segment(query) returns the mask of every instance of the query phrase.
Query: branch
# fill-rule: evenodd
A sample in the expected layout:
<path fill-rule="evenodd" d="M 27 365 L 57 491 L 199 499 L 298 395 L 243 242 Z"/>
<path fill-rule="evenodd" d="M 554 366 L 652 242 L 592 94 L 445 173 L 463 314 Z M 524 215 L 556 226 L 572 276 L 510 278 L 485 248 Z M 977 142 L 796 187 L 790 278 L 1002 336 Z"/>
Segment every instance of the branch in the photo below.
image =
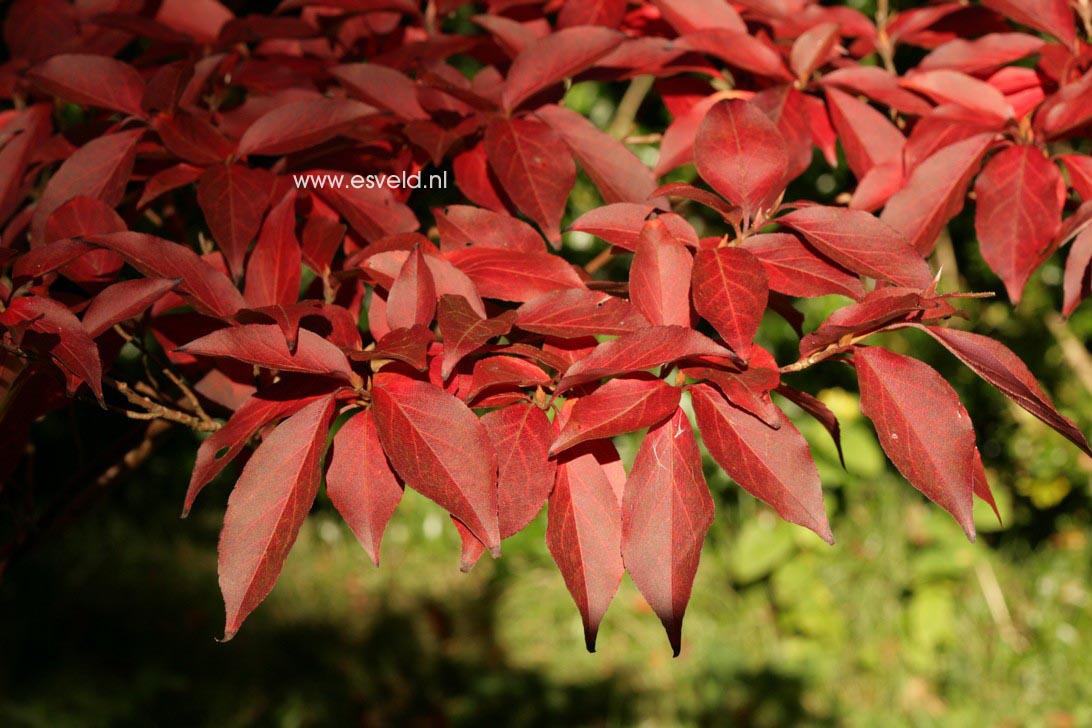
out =
<path fill-rule="evenodd" d="M 126 398 L 130 403 L 143 409 L 144 411 L 121 410 L 129 418 L 139 420 L 165 420 L 182 424 L 198 432 L 211 432 L 220 428 L 220 424 L 211 418 L 202 410 L 196 415 L 192 415 L 159 403 L 137 392 L 126 383 L 104 376 L 102 381 L 111 386 Z M 197 399 L 187 387 L 188 397 L 193 397 L 195 403 Z"/>
<path fill-rule="evenodd" d="M 623 139 L 628 135 L 632 127 L 638 110 L 645 97 L 652 87 L 654 79 L 652 75 L 644 75 L 633 78 L 615 110 L 615 114 L 606 132 L 617 139 Z"/>

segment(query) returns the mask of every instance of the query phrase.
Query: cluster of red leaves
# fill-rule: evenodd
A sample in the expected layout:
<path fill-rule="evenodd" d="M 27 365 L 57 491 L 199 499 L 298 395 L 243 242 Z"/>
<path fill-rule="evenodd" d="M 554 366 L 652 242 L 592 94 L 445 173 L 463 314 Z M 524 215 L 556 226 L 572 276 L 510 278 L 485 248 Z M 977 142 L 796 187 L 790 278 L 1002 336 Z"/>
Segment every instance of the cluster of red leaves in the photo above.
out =
<path fill-rule="evenodd" d="M 911 484 L 948 511 L 973 538 L 972 496 L 992 502 L 969 417 L 952 388 L 926 363 L 859 342 L 873 333 L 911 326 L 926 331 L 980 376 L 1088 452 L 1085 438 L 1052 405 L 1021 360 L 995 340 L 938 324 L 957 313 L 953 294 L 938 295 L 927 258 L 946 223 L 962 209 L 973 181 L 981 253 L 1016 301 L 1034 269 L 1072 240 L 1065 276 L 1065 313 L 1089 293 L 1092 238 L 1092 157 L 1059 143 L 1086 137 L 1092 126 L 1092 53 L 1066 0 L 942 2 L 874 21 L 855 11 L 801 0 L 489 0 L 471 9 L 459 0 L 285 0 L 272 15 L 238 17 L 214 0 L 17 0 L 8 7 L 3 34 L 12 58 L 0 70 L 0 148 L 2 461 L 11 471 L 32 420 L 84 388 L 104 403 L 117 398 L 104 375 L 126 342 L 148 332 L 180 377 L 193 383 L 191 413 L 227 416 L 198 451 L 185 508 L 224 467 L 258 441 L 228 501 L 219 552 L 228 639 L 271 589 L 325 476 L 329 497 L 377 564 L 382 534 L 407 485 L 446 508 L 462 536 L 464 570 L 548 508 L 547 545 L 584 619 L 588 648 L 625 571 L 666 626 L 674 651 L 712 509 L 694 431 L 681 403 L 690 400 L 707 451 L 740 486 L 788 519 L 832 541 L 810 447 L 770 394 L 797 404 L 838 438 L 838 422 L 824 404 L 781 379 L 825 359 L 851 364 L 883 449 Z M 670 116 L 655 169 L 560 101 L 566 80 L 622 81 L 648 75 Z M 605 202 L 571 225 L 633 256 L 628 283 L 600 281 L 553 253 L 579 165 Z M 467 204 L 415 211 L 413 190 L 299 187 L 293 175 L 418 172 L 447 167 Z M 781 366 L 753 340 L 767 308 L 800 327 L 791 298 L 844 295 L 849 302 L 800 340 L 800 360 Z M 839 145 L 857 184 L 838 207 L 783 199 L 786 186 L 811 165 L 815 147 L 835 167 Z M 670 207 L 674 197 L 705 205 L 723 220 L 723 235 L 704 239 Z M 628 476 L 610 438 L 648 428 Z M 691 161 L 708 187 L 657 183 L 657 177 Z M 922 60 L 900 77 L 893 60 L 905 47 Z M 1076 3 L 1087 31 L 1089 4 Z"/>

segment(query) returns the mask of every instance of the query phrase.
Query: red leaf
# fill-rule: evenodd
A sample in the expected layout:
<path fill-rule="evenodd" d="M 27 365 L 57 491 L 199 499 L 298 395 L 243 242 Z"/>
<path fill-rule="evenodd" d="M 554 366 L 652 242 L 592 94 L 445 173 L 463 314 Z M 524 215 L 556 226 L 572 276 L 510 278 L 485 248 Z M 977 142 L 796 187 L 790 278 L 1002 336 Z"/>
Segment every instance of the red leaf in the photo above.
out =
<path fill-rule="evenodd" d="M 510 112 L 536 93 L 567 78 L 574 76 L 590 67 L 598 60 L 618 46 L 623 39 L 622 35 L 614 31 L 599 27 L 576 27 L 557 31 L 531 44 L 519 53 L 508 72 L 501 98 L 502 106 L 506 112 Z"/>
<path fill-rule="evenodd" d="M 66 54 L 54 56 L 31 70 L 28 75 L 35 84 L 47 92 L 75 104 L 100 107 L 139 116 L 143 115 L 141 102 L 144 92 L 144 84 L 140 75 L 132 66 L 102 55 Z"/>
<path fill-rule="evenodd" d="M 480 143 L 459 154 L 451 161 L 456 184 L 468 200 L 479 206 L 501 213 L 506 214 L 512 210 L 513 206 L 502 186 L 489 166 L 485 143 Z"/>
<path fill-rule="evenodd" d="M 397 70 L 378 64 L 359 63 L 355 64 L 335 66 L 329 70 L 352 94 L 375 106 L 387 109 L 403 120 L 425 120 L 430 118 L 429 114 L 422 108 L 417 97 L 417 84 Z"/>
<path fill-rule="evenodd" d="M 972 501 L 975 455 L 975 437 L 970 418 L 953 389 L 938 373 L 923 362 L 876 347 L 865 347 L 857 350 L 854 358 L 860 383 L 862 412 L 874 422 L 881 445 L 890 459 L 913 486 L 953 515 L 971 541 L 975 536 L 972 509 Z"/>
<path fill-rule="evenodd" d="M 581 448 L 562 458 L 557 465 L 557 479 L 549 500 L 546 544 L 582 616 L 586 647 L 593 653 L 599 625 L 620 583 L 625 569 L 621 554 L 621 538 L 622 522 L 620 502 L 621 493 L 616 494 L 607 471 L 594 452 Z"/>
<path fill-rule="evenodd" d="M 374 242 L 385 236 L 413 231 L 418 228 L 419 223 L 411 209 L 395 197 L 391 189 L 385 186 L 370 188 L 366 186 L 362 188 L 326 186 L 317 190 L 321 198 L 343 216 L 353 230 L 367 241 Z M 328 172 L 315 171 L 311 175 L 332 174 Z"/>
<path fill-rule="evenodd" d="M 179 163 L 155 174 L 148 180 L 136 207 L 142 209 L 161 196 L 171 191 L 195 183 L 204 171 L 200 168 L 184 163 Z"/>
<path fill-rule="evenodd" d="M 238 155 L 282 155 L 306 149 L 326 141 L 349 129 L 353 125 L 374 112 L 373 108 L 355 101 L 344 99 L 319 97 L 292 102 L 276 107 L 262 116 L 248 128 L 239 141 Z"/>
<path fill-rule="evenodd" d="M 550 455 L 554 456 L 576 445 L 591 440 L 604 439 L 639 430 L 657 423 L 670 415 L 678 406 L 681 390 L 649 375 L 634 376 L 611 379 L 589 395 L 578 398 L 565 425 L 550 448 Z"/>
<path fill-rule="evenodd" d="M 517 400 L 526 401 L 528 397 L 518 388 L 547 385 L 553 380 L 538 364 L 512 356 L 489 356 L 475 362 L 469 388 L 464 399 L 468 402 L 473 402 L 488 390 L 500 389 L 500 392 L 491 392 L 475 406 L 492 406 L 481 403 L 485 401 L 493 401 L 493 396 L 514 395 Z"/>
<path fill-rule="evenodd" d="M 642 203 L 649 199 L 657 185 L 652 171 L 643 163 L 621 142 L 600 130 L 590 121 L 583 116 L 569 109 L 555 105 L 548 105 L 538 109 L 535 113 L 538 118 L 547 123 L 568 147 L 581 167 L 595 185 L 605 203 L 628 202 Z"/>
<path fill-rule="evenodd" d="M 777 363 L 765 349 L 755 346 L 752 352 L 753 356 L 745 369 L 726 362 L 713 360 L 710 366 L 681 366 L 684 374 L 695 379 L 708 381 L 716 386 L 730 403 L 753 415 L 772 428 L 780 428 L 782 420 L 781 413 L 771 400 L 769 392 L 779 386 L 780 374 Z M 699 359 L 702 364 L 707 361 Z"/>
<path fill-rule="evenodd" d="M 487 413 L 481 419 L 495 450 L 498 463 L 498 511 L 501 538 L 507 538 L 519 532 L 533 520 L 541 510 L 554 486 L 557 464 L 549 459 L 547 451 L 554 434 L 551 424 L 543 411 L 533 404 L 517 404 Z"/>
<path fill-rule="evenodd" d="M 789 419 L 781 412 L 781 426 L 776 429 L 770 428 L 751 415 L 733 406 L 708 385 L 698 384 L 690 388 L 698 426 L 708 451 L 729 476 L 750 494 L 770 505 L 785 520 L 809 528 L 830 544 L 833 539 L 825 512 L 819 476 L 807 443 Z"/>
<path fill-rule="evenodd" d="M 707 206 L 717 211 L 726 222 L 737 224 L 741 221 L 742 213 L 740 208 L 731 205 L 715 194 L 688 184 L 676 182 L 663 185 L 656 190 L 653 195 L 675 197 L 691 200 Z M 661 218 L 668 216 L 664 214 Z"/>
<path fill-rule="evenodd" d="M 419 246 L 415 246 L 402 266 L 398 276 L 390 287 L 386 309 L 387 323 L 391 329 L 408 328 L 415 325 L 429 326 L 436 312 L 437 293 L 434 281 Z"/>
<path fill-rule="evenodd" d="M 321 273 L 327 272 L 334 256 L 341 246 L 346 234 L 347 228 L 336 219 L 318 215 L 313 215 L 307 218 L 302 234 L 302 259 L 315 271 Z"/>
<path fill-rule="evenodd" d="M 290 192 L 270 210 L 263 225 L 246 270 L 245 298 L 250 306 L 256 308 L 267 306 L 294 304 L 298 299 L 301 279 L 302 252 L 295 233 L 295 192 Z"/>
<path fill-rule="evenodd" d="M 473 247 L 445 253 L 444 258 L 469 277 L 483 297 L 511 301 L 525 302 L 558 289 L 587 288 L 572 265 L 560 257 L 543 251 L 535 253 L 493 248 Z"/>
<path fill-rule="evenodd" d="M 1000 91 L 987 83 L 960 72 L 944 69 L 938 70 L 917 72 L 907 75 L 900 84 L 933 99 L 939 104 L 955 104 L 964 107 L 978 115 L 991 126 L 1002 127 L 1008 119 L 1013 118 L 1013 110 Z"/>
<path fill-rule="evenodd" d="M 601 238 L 609 243 L 630 250 L 635 250 L 638 238 L 646 223 L 646 219 L 655 207 L 650 204 L 626 203 L 617 203 L 591 209 L 578 218 L 566 229 L 588 233 Z"/>
<path fill-rule="evenodd" d="M 501 553 L 497 509 L 497 461 L 487 432 L 474 413 L 456 398 L 431 384 L 381 372 L 376 375 L 372 392 L 377 429 L 384 451 L 405 483 L 443 507 L 462 522 L 497 557 Z"/>
<path fill-rule="evenodd" d="M 155 117 L 154 126 L 164 146 L 170 152 L 183 160 L 199 165 L 209 165 L 223 163 L 235 151 L 236 145 L 222 134 L 208 121 L 193 114 L 179 111 L 172 114 L 162 114 Z"/>
<path fill-rule="evenodd" d="M 310 404 L 278 426 L 256 451 L 245 467 L 229 499 L 218 550 L 220 583 L 227 612 L 224 641 L 233 638 L 243 621 L 271 591 L 292 546 L 317 494 L 320 483 L 328 429 L 334 406 L 333 398 L 325 398 Z"/>
<path fill-rule="evenodd" d="M 224 254 L 233 275 L 239 277 L 243 271 L 243 262 L 251 242 L 257 233 L 273 192 L 275 178 L 268 171 L 235 164 L 211 166 L 197 182 L 197 197 L 213 238 Z"/>
<path fill-rule="evenodd" d="M 744 101 L 735 100 L 718 103 L 707 113 L 699 128 L 695 144 L 697 169 L 704 180 L 731 202 L 741 207 L 747 219 L 754 219 L 756 213 L 767 209 L 784 188 L 788 166 L 787 147 L 778 129 L 763 112 Z"/>
<path fill-rule="evenodd" d="M 798 231 L 818 250 L 836 262 L 860 274 L 911 287 L 924 288 L 931 283 L 933 276 L 927 264 L 902 234 L 871 214 L 863 211 L 817 205 L 800 208 L 777 219 L 779 223 Z"/>
<path fill-rule="evenodd" d="M 560 240 L 560 221 L 565 209 L 569 193 L 575 181 L 575 165 L 568 154 L 558 154 L 562 142 L 547 124 L 531 119 L 495 119 L 488 125 L 485 135 L 485 148 L 491 168 L 516 206 L 539 225 L 549 240 L 556 243 Z"/>
<path fill-rule="evenodd" d="M 249 440 L 261 429 L 274 420 L 291 415 L 318 399 L 327 397 L 331 391 L 329 383 L 286 380 L 275 384 L 248 397 L 221 428 L 212 433 L 199 447 L 184 502 L 182 517 L 187 516 L 197 496 L 211 480 L 217 476 L 243 449 Z"/>
<path fill-rule="evenodd" d="M 962 209 L 968 184 L 982 158 L 993 141 L 993 134 L 980 134 L 943 148 L 916 167 L 903 187 L 888 200 L 880 219 L 907 237 L 915 249 L 924 254 L 929 254 L 945 224 Z"/>
<path fill-rule="evenodd" d="M 1065 266 L 1063 288 L 1064 292 L 1063 315 L 1070 317 L 1082 300 L 1092 294 L 1092 228 L 1086 228 L 1078 234 L 1071 247 Z"/>
<path fill-rule="evenodd" d="M 820 67 L 827 61 L 839 39 L 839 23 L 827 22 L 813 26 L 797 37 L 793 44 L 790 54 L 790 65 L 797 78 L 806 82 L 813 72 Z"/>
<path fill-rule="evenodd" d="M 999 390 L 1017 404 L 1064 436 L 1086 453 L 1092 456 L 1092 450 L 1084 436 L 1073 422 L 1058 413 L 1027 367 L 1014 353 L 1001 343 L 988 337 L 970 332 L 947 328 L 921 327 L 942 344 L 973 371 Z"/>
<path fill-rule="evenodd" d="M 743 360 L 749 359 L 752 341 L 765 312 L 768 296 L 768 280 L 763 266 L 753 254 L 740 247 L 722 247 L 717 249 L 699 251 L 694 262 L 692 288 L 695 308 L 700 316 L 710 323 L 727 345 Z"/>
<path fill-rule="evenodd" d="M 94 297 L 84 313 L 82 319 L 83 326 L 92 338 L 96 338 L 115 324 L 137 316 L 151 306 L 179 284 L 179 279 L 153 279 L 128 280 L 116 283 L 103 290 Z"/>
<path fill-rule="evenodd" d="M 120 203 L 133 168 L 137 143 L 143 133 L 142 129 L 106 135 L 93 139 L 77 150 L 60 166 L 50 179 L 35 207 L 31 221 L 31 239 L 37 241 L 42 240 L 47 222 L 52 213 L 69 200 L 81 195 L 96 198 L 112 208 Z"/>
<path fill-rule="evenodd" d="M 68 238 L 79 238 L 94 234 L 121 232 L 127 230 L 125 222 L 112 207 L 93 197 L 79 196 L 73 198 L 59 207 L 50 215 L 45 227 L 44 240 L 48 242 Z M 61 272 L 64 276 L 83 285 L 92 287 L 115 280 L 124 262 L 118 254 L 105 250 L 92 250 L 62 267 Z"/>
<path fill-rule="evenodd" d="M 746 32 L 746 26 L 734 8 L 722 0 L 654 0 L 653 4 L 659 11 L 664 20 L 668 23 L 681 35 L 708 28 L 720 28 L 733 31 Z"/>
<path fill-rule="evenodd" d="M 565 28 L 586 25 L 596 25 L 611 28 L 617 28 L 626 14 L 626 0 L 567 0 L 558 15 L 558 27 Z"/>
<path fill-rule="evenodd" d="M 743 241 L 742 248 L 753 254 L 765 269 L 770 289 L 790 296 L 811 297 L 840 294 L 859 300 L 864 294 L 864 288 L 859 278 L 806 246 L 794 235 L 781 233 L 751 235 Z"/>
<path fill-rule="evenodd" d="M 320 331 L 327 340 L 343 349 L 358 349 L 361 341 L 357 322 L 355 318 L 346 308 L 313 300 L 289 304 L 265 306 L 258 308 L 242 310 L 236 314 L 235 321 L 245 324 L 274 322 L 281 330 L 291 353 L 296 351 L 299 329 L 305 319 L 315 322 L 322 320 Z"/>
<path fill-rule="evenodd" d="M 1071 47 L 1075 44 L 1077 39 L 1073 11 L 1066 0 L 983 0 L 984 5 L 1020 23 L 1052 35 Z"/>
<path fill-rule="evenodd" d="M 66 371 L 87 384 L 101 403 L 103 399 L 101 383 L 102 369 L 98 348 L 81 321 L 65 306 L 51 299 L 39 296 L 23 296 L 12 299 L 6 310 L 0 312 L 0 324 L 11 327 L 28 323 L 27 329 L 46 335 L 48 351 Z M 69 382 L 69 394 L 75 391 Z"/>
<path fill-rule="evenodd" d="M 846 156 L 846 162 L 860 182 L 871 169 L 900 160 L 907 140 L 890 120 L 874 108 L 854 97 L 833 88 L 827 88 L 826 93 L 832 123 L 837 132 Z"/>
<path fill-rule="evenodd" d="M 776 49 L 769 43 L 744 31 L 736 31 L 720 28 L 707 28 L 688 33 L 674 42 L 671 47 L 675 49 L 688 50 L 711 55 L 734 67 L 757 74 L 785 81 L 792 80 L 792 75 L 786 67 Z"/>
<path fill-rule="evenodd" d="M 384 530 L 402 497 L 403 491 L 383 451 L 378 435 L 372 410 L 365 410 L 354 415 L 343 424 L 334 437 L 332 453 L 326 476 L 327 490 L 330 500 L 352 530 L 374 564 L 379 567 L 380 546 Z"/>
<path fill-rule="evenodd" d="M 434 341 L 433 331 L 424 326 L 416 325 L 409 328 L 392 330 L 388 332 L 379 339 L 374 349 L 369 351 L 355 351 L 349 352 L 350 359 L 368 361 L 390 359 L 400 361 L 420 371 L 424 371 L 428 368 L 427 355 L 428 346 Z"/>
<path fill-rule="evenodd" d="M 630 272 L 630 299 L 634 307 L 653 325 L 689 327 L 690 323 L 690 282 L 694 261 L 686 247 L 671 236 L 663 222 L 656 218 L 646 224 L 638 241 Z"/>
<path fill-rule="evenodd" d="M 230 358 L 267 368 L 282 371 L 309 373 L 334 376 L 348 380 L 352 374 L 348 361 L 339 348 L 322 337 L 306 329 L 300 329 L 295 353 L 289 350 L 284 334 L 277 324 L 244 324 L 218 330 L 188 343 L 177 349 L 188 354 Z"/>
<path fill-rule="evenodd" d="M 673 416 L 650 430 L 639 449 L 624 492 L 621 550 L 625 566 L 635 584 L 664 625 L 675 656 L 680 654 L 682 620 L 689 600 L 705 536 L 714 519 L 714 506 L 702 469 L 702 459 L 688 418 L 681 409 L 676 409 Z"/>
<path fill-rule="evenodd" d="M 459 362 L 466 356 L 479 348 L 491 339 L 506 334 L 511 328 L 515 315 L 509 312 L 495 319 L 486 319 L 478 315 L 467 302 L 465 298 L 458 296 L 446 295 L 441 298 L 438 313 L 439 328 L 444 341 L 444 352 L 441 376 L 446 380 Z"/>
<path fill-rule="evenodd" d="M 489 210 L 465 205 L 453 205 L 433 210 L 440 236 L 441 250 L 450 251 L 473 245 L 493 248 L 517 250 L 524 252 L 542 252 L 544 247 L 542 237 L 530 226 L 516 218 Z"/>
<path fill-rule="evenodd" d="M 652 326 L 600 344 L 588 355 L 570 367 L 556 389 L 558 394 L 574 386 L 616 375 L 648 369 L 685 358 L 700 356 L 724 357 L 735 360 L 734 354 L 698 332 L 691 329 L 677 326 Z"/>
<path fill-rule="evenodd" d="M 1000 67 L 1019 60 L 1040 50 L 1045 43 L 1042 39 L 1032 35 L 1021 33 L 991 33 L 972 40 L 957 38 L 941 45 L 924 58 L 917 67 L 922 70 L 950 69 L 969 74 L 978 74 L 993 71 Z"/>
<path fill-rule="evenodd" d="M 1092 199 L 1092 155 L 1068 154 L 1070 155 L 1061 155 L 1057 158 L 1064 163 L 1069 175 L 1070 186 L 1076 191 L 1082 200 L 1086 202 Z"/>
<path fill-rule="evenodd" d="M 589 335 L 615 335 L 627 333 L 649 326 L 649 322 L 628 302 L 605 293 L 579 289 L 566 289 L 543 294 L 521 305 L 516 311 L 515 325 L 523 330 L 544 335 L 571 338 Z"/>
<path fill-rule="evenodd" d="M 1028 278 L 1055 249 L 1054 240 L 1061 226 L 1061 216 L 1065 201 L 1065 186 L 1058 168 L 1036 147 L 1016 145 L 999 152 L 988 162 L 975 183 L 976 205 L 975 226 L 983 259 L 1005 284 L 1010 299 L 1014 305 L 1019 302 Z"/>
<path fill-rule="evenodd" d="M 88 236 L 86 242 L 115 251 L 145 276 L 180 280 L 179 293 L 201 313 L 226 319 L 231 318 L 245 303 L 243 297 L 227 277 L 187 247 L 150 235 L 131 232 Z"/>

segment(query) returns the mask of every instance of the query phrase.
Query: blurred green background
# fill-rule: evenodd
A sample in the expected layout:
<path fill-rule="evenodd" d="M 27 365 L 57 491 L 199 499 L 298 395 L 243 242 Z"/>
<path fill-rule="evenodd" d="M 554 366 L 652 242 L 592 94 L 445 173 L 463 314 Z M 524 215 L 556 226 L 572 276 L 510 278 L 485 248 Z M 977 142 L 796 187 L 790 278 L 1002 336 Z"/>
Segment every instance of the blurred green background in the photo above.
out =
<path fill-rule="evenodd" d="M 173 430 L 140 469 L 98 494 L 73 477 L 134 425 L 78 402 L 34 425 L 34 456 L 3 493 L 0 536 L 38 518 L 55 503 L 78 496 L 86 505 L 41 539 L 0 578 L 0 724 L 8 726 L 183 725 L 843 725 L 1078 726 L 1092 724 L 1092 626 L 1089 529 L 1092 463 L 1057 435 L 1020 411 L 918 332 L 900 332 L 883 343 L 931 362 L 952 382 L 972 414 L 1004 526 L 978 503 L 979 541 L 969 545 L 953 520 L 910 487 L 887 462 L 858 406 L 851 373 L 838 363 L 815 367 L 785 380 L 822 398 L 842 418 L 845 471 L 825 430 L 780 399 L 810 441 L 822 475 L 837 545 L 829 548 L 809 532 L 779 522 L 769 509 L 740 491 L 710 460 L 705 467 L 719 512 L 706 544 L 685 623 L 682 657 L 673 659 L 659 623 L 626 577 L 601 628 L 597 655 L 584 652 L 579 616 L 543 544 L 545 515 L 505 544 L 501 561 L 482 560 L 470 574 L 459 573 L 457 533 L 439 508 L 409 490 L 386 535 L 380 569 L 376 570 L 322 494 L 275 589 L 232 642 L 219 645 L 223 616 L 215 570 L 216 539 L 234 471 L 214 482 L 187 521 L 177 519 L 196 447 L 195 435 Z M 1025 359 L 1066 414 L 1092 433 L 1092 305 L 1084 304 L 1069 323 L 1059 319 L 1061 263 L 1056 256 L 1034 276 L 1023 302 L 1013 311 L 977 252 L 970 204 L 941 243 L 943 290 L 997 290 L 997 300 L 964 302 L 975 330 L 1001 338 Z M 625 87 L 587 83 L 570 88 L 566 101 L 605 128 Z M 794 184 L 790 196 L 830 201 L 853 181 L 818 157 L 809 172 Z M 796 359 L 795 338 L 781 320 L 770 318 L 759 335 L 782 364 Z M 636 118 L 635 135 L 661 131 L 667 118 L 661 104 L 649 96 Z M 566 257 L 583 263 L 601 250 L 603 243 L 574 233 L 567 238 Z M 582 177 L 572 197 L 571 217 L 599 204 L 594 188 Z M 846 299 L 802 301 L 809 329 Z M 707 234 L 722 233 L 697 206 L 679 208 Z M 413 202 L 422 211 L 455 195 L 451 189 Z M 619 256 L 601 274 L 623 279 L 628 256 Z M 618 443 L 628 467 L 638 440 L 628 436 Z M 692 166 L 672 178 L 693 180 Z M 650 162 L 653 147 L 635 147 Z"/>

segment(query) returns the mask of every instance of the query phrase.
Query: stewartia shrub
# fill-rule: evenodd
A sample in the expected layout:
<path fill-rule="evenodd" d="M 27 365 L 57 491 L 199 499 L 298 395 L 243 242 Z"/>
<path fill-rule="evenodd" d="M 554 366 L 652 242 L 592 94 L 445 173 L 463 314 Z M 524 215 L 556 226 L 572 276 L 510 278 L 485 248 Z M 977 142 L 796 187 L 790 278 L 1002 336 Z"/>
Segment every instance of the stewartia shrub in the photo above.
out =
<path fill-rule="evenodd" d="M 796 0 L 491 0 L 285 0 L 271 15 L 236 15 L 213 0 L 82 2 L 16 0 L 7 9 L 0 123 L 2 475 L 15 470 L 32 421 L 74 397 L 91 398 L 132 418 L 172 422 L 211 434 L 199 447 L 184 508 L 230 463 L 253 449 L 228 500 L 218 552 L 228 639 L 270 591 L 324 480 L 327 494 L 377 564 L 384 528 L 408 485 L 447 510 L 462 537 L 464 570 L 525 527 L 546 506 L 548 548 L 583 618 L 588 648 L 625 571 L 663 622 L 675 652 L 704 537 L 715 515 L 687 402 L 708 452 L 737 484 L 788 520 L 833 543 L 809 446 L 771 393 L 819 420 L 837 441 L 838 421 L 818 399 L 792 386 L 793 373 L 818 365 L 854 370 L 864 411 L 894 466 L 973 538 L 972 498 L 993 502 L 969 417 L 953 388 L 924 362 L 867 343 L 872 334 L 908 328 L 924 331 L 985 380 L 1088 453 L 1085 437 L 1053 405 L 1022 362 L 998 341 L 947 325 L 968 293 L 938 290 L 933 245 L 973 192 L 980 253 L 1015 303 L 1035 269 L 1065 245 L 1064 314 L 1089 294 L 1092 257 L 1092 55 L 1089 0 L 951 2 L 868 17 L 855 10 Z M 561 230 L 579 168 L 603 200 L 569 225 L 604 241 L 608 248 L 582 268 L 572 264 Z M 589 79 L 624 91 L 609 134 L 564 104 L 568 84 Z M 787 186 L 811 166 L 837 168 L 843 160 L 856 182 L 831 206 L 785 196 Z M 767 310 L 787 319 L 800 334 L 798 360 L 778 362 L 754 338 Z M 446 173 L 454 185 L 435 209 L 436 192 L 353 182 L 353 174 L 402 175 Z M 804 332 L 792 299 L 835 294 L 845 303 L 815 330 Z M 626 139 L 639 104 L 662 107 L 671 121 L 661 133 Z M 624 472 L 611 438 L 648 428 L 630 472 Z M 659 143 L 656 167 L 648 168 L 626 144 Z M 700 180 L 662 184 L 662 177 L 692 162 Z M 123 350 L 141 357 L 144 377 L 118 367 Z M 706 238 L 672 208 L 704 214 Z"/>

